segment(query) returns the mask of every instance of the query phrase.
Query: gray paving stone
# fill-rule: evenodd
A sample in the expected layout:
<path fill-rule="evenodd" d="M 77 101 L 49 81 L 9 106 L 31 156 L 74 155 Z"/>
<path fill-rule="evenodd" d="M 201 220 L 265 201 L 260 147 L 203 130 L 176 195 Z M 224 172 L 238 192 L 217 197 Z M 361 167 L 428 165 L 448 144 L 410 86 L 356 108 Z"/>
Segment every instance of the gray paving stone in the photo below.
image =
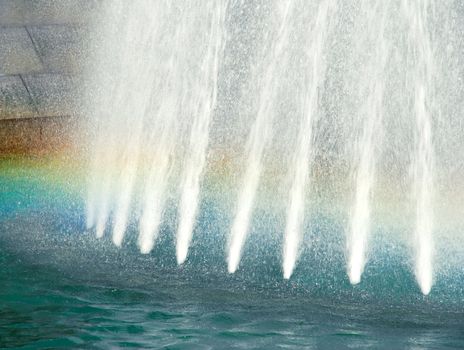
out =
<path fill-rule="evenodd" d="M 28 88 L 34 102 L 37 107 L 39 116 L 44 117 L 67 116 L 73 116 L 77 114 L 78 102 L 75 86 L 76 86 L 75 79 L 69 75 L 51 74 L 37 74 L 24 76 L 24 80 Z"/>
<path fill-rule="evenodd" d="M 93 16 L 98 13 L 98 7 L 102 0 L 0 0 L 0 26 L 13 25 L 27 25 L 58 24 L 87 23 L 92 20 Z"/>
<path fill-rule="evenodd" d="M 44 26 L 37 26 L 27 27 L 32 37 L 39 54 L 47 72 L 54 73 L 76 73 L 80 71 L 85 55 L 86 50 L 85 47 L 87 32 L 83 27 L 64 25 L 48 25 Z"/>
<path fill-rule="evenodd" d="M 42 71 L 43 67 L 40 59 L 34 47 L 32 40 L 24 27 L 4 27 L 0 29 L 0 74 L 6 75 L 9 74 L 22 74 Z"/>
<path fill-rule="evenodd" d="M 36 110 L 33 102 L 29 94 L 20 77 L 21 76 L 0 76 L 0 120 L 8 119 L 29 118 L 37 116 Z"/>

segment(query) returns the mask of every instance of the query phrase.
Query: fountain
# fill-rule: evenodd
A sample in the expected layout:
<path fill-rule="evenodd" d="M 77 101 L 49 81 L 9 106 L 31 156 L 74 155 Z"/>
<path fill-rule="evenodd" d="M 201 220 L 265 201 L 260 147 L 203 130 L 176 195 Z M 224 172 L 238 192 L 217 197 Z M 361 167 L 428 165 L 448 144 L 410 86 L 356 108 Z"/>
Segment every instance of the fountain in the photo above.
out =
<path fill-rule="evenodd" d="M 246 251 L 247 237 L 254 232 L 263 212 L 269 213 L 274 218 L 270 226 L 280 230 L 283 278 L 291 279 L 303 251 L 312 244 L 309 233 L 318 203 L 324 203 L 327 214 L 343 223 L 347 274 L 351 284 L 358 284 L 369 262 L 372 242 L 376 241 L 383 201 L 395 204 L 404 220 L 389 226 L 403 243 L 411 242 L 416 279 L 423 294 L 429 294 L 434 280 L 435 201 L 437 185 L 434 121 L 447 102 L 437 93 L 437 86 L 448 83 L 439 74 L 447 57 L 437 57 L 441 32 L 434 17 L 457 10 L 423 0 L 407 0 L 390 2 L 361 0 L 350 5 L 336 0 L 270 2 L 257 0 L 248 4 L 224 0 L 188 4 L 143 0 L 130 4 L 120 0 L 106 4 L 99 27 L 102 36 L 94 40 L 96 58 L 89 90 L 89 135 L 92 147 L 87 200 L 87 228 L 101 238 L 110 229 L 115 246 L 123 246 L 126 234 L 135 225 L 139 249 L 144 255 L 152 252 L 162 230 L 175 230 L 176 261 L 180 265 L 187 261 L 205 198 L 216 198 L 231 226 L 226 230 L 225 259 L 229 273 L 236 273 Z M 411 196 L 401 194 L 385 199 L 389 184 L 406 183 Z M 391 139 L 405 140 L 397 148 Z"/>
<path fill-rule="evenodd" d="M 180 1 L 158 0 L 0 0 L 0 73 L 0 118 L 0 348 L 250 348 L 381 349 L 464 348 L 464 244 L 462 207 L 464 200 L 464 4 L 458 0 L 202 0 Z"/>

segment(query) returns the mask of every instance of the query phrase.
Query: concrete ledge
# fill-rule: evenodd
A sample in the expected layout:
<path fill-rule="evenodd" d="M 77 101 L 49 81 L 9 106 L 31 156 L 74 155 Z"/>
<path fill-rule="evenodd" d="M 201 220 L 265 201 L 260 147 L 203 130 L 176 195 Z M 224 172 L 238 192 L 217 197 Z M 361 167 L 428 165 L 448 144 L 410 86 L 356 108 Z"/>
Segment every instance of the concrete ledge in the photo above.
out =
<path fill-rule="evenodd" d="M 0 0 L 0 120 L 18 118 L 62 116 L 75 114 L 78 106 L 75 101 L 77 94 L 75 88 L 74 80 L 82 74 L 82 67 L 85 61 L 87 37 L 89 28 L 85 24 L 76 23 L 90 20 L 101 0 Z"/>
<path fill-rule="evenodd" d="M 10 74 L 30 73 L 43 71 L 43 66 L 41 60 L 36 51 L 34 45 L 28 32 L 25 27 L 8 27 L 0 29 L 0 73 L 5 75 Z"/>
<path fill-rule="evenodd" d="M 72 116 L 76 114 L 78 110 L 78 105 L 75 90 L 75 85 L 73 77 L 68 75 L 48 74 L 37 74 L 35 75 L 25 75 L 23 78 L 33 102 L 36 107 L 38 115 L 37 116 L 49 117 Z"/>
<path fill-rule="evenodd" d="M 79 109 L 78 94 L 76 90 L 75 78 L 73 76 L 56 74 L 36 74 L 32 75 L 22 75 L 0 76 L 0 120 L 7 119 L 16 119 L 40 117 L 50 117 L 73 116 L 77 115 Z"/>
<path fill-rule="evenodd" d="M 58 73 L 73 74 L 81 72 L 82 65 L 85 57 L 85 38 L 88 34 L 86 29 L 80 26 L 58 25 L 46 25 L 44 26 L 32 26 L 27 28 L 35 45 L 35 47 L 46 71 L 50 73 Z"/>
<path fill-rule="evenodd" d="M 6 76 L 0 77 L 0 120 L 5 119 L 34 118 L 38 116 L 37 110 L 21 76 L 16 75 L 14 76 Z"/>
<path fill-rule="evenodd" d="M 77 113 L 80 109 L 76 87 L 85 60 L 87 37 L 90 23 L 99 12 L 98 8 L 103 0 L 0 0 L 0 154 L 22 153 L 34 154 L 61 150 L 70 146 L 79 130 L 77 120 Z"/>
<path fill-rule="evenodd" d="M 39 117 L 41 118 L 18 119 L 0 120 L 0 155 L 23 154 L 45 154 L 62 151 L 74 147 L 75 134 L 78 127 L 76 118 L 64 117 L 53 117 L 55 118 Z"/>
<path fill-rule="evenodd" d="M 78 24 L 87 23 L 92 20 L 92 16 L 96 13 L 101 0 L 0 0 L 0 26 L 25 25 L 52 24 Z"/>

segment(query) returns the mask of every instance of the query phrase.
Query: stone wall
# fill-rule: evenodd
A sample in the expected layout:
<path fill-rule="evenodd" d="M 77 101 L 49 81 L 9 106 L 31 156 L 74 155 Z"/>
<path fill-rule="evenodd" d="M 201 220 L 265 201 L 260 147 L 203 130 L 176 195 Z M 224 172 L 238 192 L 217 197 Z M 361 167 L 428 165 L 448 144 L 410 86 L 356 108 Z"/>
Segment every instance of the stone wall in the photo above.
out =
<path fill-rule="evenodd" d="M 98 5 L 98 0 L 0 0 L 0 153 L 11 152 L 28 152 L 36 147 L 41 148 L 48 144 L 66 143 L 71 131 L 70 125 L 75 125 L 77 116 L 78 105 L 77 81 L 82 74 L 85 58 L 87 38 L 91 21 Z"/>

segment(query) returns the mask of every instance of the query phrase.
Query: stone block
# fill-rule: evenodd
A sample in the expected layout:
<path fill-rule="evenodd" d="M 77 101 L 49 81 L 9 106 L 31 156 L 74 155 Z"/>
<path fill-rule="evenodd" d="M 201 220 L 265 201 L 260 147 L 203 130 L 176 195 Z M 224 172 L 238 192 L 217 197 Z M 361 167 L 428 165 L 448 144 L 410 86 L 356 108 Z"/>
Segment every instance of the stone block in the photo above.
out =
<path fill-rule="evenodd" d="M 39 116 L 45 117 L 64 116 L 70 116 L 78 114 L 78 101 L 75 80 L 72 76 L 57 74 L 37 74 L 24 76 L 25 83 L 37 108 Z"/>
<path fill-rule="evenodd" d="M 54 117 L 52 118 L 41 118 L 45 120 L 41 125 L 41 144 L 43 149 L 52 149 L 57 150 L 71 147 L 75 144 L 79 134 L 79 119 L 74 117 Z"/>
<path fill-rule="evenodd" d="M 98 7 L 102 0 L 0 0 L 0 26 L 13 25 L 32 25 L 55 24 L 87 23 L 92 20 L 93 16 L 98 13 Z"/>
<path fill-rule="evenodd" d="M 76 73 L 80 71 L 85 55 L 85 39 L 87 32 L 83 28 L 78 26 L 56 25 L 48 25 L 44 26 L 33 26 L 28 28 L 44 66 L 46 71 L 52 73 Z"/>
<path fill-rule="evenodd" d="M 74 141 L 77 128 L 77 123 L 76 119 L 67 117 L 45 118 L 42 117 L 38 118 L 17 119 L 7 120 L 0 120 L 0 155 L 23 154 L 37 155 L 44 154 L 49 154 L 52 152 L 57 152 L 74 147 Z"/>
<path fill-rule="evenodd" d="M 30 153 L 30 151 L 37 147 L 40 142 L 40 127 L 34 118 L 30 118 L 28 119 L 0 120 L 0 155 L 4 154 L 23 153 Z"/>
<path fill-rule="evenodd" d="M 8 119 L 27 118 L 33 117 L 37 115 L 35 106 L 20 76 L 16 75 L 17 76 L 0 76 L 0 120 Z"/>
<path fill-rule="evenodd" d="M 33 73 L 42 71 L 43 67 L 40 59 L 34 47 L 34 45 L 28 33 L 24 27 L 4 27 L 0 29 L 0 74 L 4 75 Z"/>
<path fill-rule="evenodd" d="M 13 25 L 21 25 L 23 22 L 23 17 L 25 10 L 25 0 L 0 0 L 0 26 Z"/>

